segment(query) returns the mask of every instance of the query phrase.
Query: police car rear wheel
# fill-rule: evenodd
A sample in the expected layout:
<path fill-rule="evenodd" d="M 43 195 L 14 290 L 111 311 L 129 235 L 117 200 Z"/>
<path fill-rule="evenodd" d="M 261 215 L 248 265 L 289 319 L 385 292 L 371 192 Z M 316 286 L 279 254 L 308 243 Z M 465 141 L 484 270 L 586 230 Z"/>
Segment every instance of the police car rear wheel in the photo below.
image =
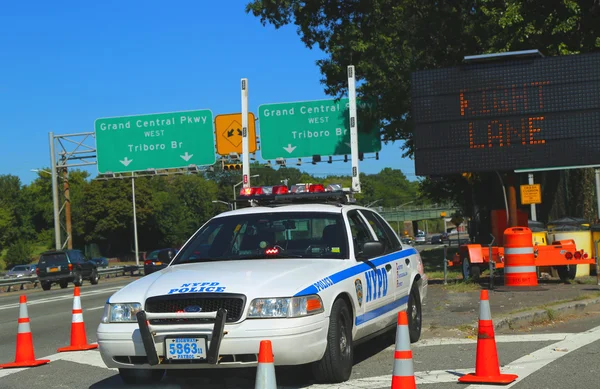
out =
<path fill-rule="evenodd" d="M 165 370 L 161 369 L 124 369 L 120 368 L 119 371 L 120 376 L 126 384 L 150 384 L 160 382 L 164 376 Z"/>
<path fill-rule="evenodd" d="M 416 283 L 412 287 L 409 297 L 407 312 L 409 328 L 410 339 L 411 343 L 415 343 L 419 340 L 421 333 L 422 323 L 421 304 L 419 292 Z"/>
<path fill-rule="evenodd" d="M 350 378 L 353 364 L 352 326 L 352 315 L 345 301 L 339 298 L 333 305 L 330 318 L 326 350 L 322 359 L 313 365 L 313 373 L 316 379 L 321 383 L 338 383 L 346 381 Z"/>

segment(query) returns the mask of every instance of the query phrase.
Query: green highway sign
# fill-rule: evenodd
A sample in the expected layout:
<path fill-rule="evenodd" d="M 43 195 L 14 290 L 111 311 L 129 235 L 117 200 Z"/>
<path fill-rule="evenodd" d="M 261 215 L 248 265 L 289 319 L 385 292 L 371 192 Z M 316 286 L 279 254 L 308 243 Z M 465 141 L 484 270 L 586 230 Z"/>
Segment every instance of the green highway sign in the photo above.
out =
<path fill-rule="evenodd" d="M 289 103 L 265 104 L 259 106 L 259 116 L 261 151 L 262 159 L 290 158 L 311 157 L 315 155 L 327 156 L 332 155 L 351 155 L 350 142 L 349 109 L 349 99 L 341 99 L 337 101 L 332 99 Z M 381 148 L 381 141 L 378 129 L 364 134 L 360 129 L 360 116 L 358 139 L 359 152 L 368 153 L 380 152 Z M 368 108 L 368 104 L 359 101 L 356 106 Z"/>
<path fill-rule="evenodd" d="M 215 144 L 213 126 L 213 116 L 211 110 L 196 110 L 167 113 L 151 114 L 97 119 L 95 123 L 95 130 L 98 170 L 101 174 L 110 172 L 115 173 L 130 172 L 151 169 L 162 169 L 186 167 L 190 165 L 211 165 L 215 163 Z"/>

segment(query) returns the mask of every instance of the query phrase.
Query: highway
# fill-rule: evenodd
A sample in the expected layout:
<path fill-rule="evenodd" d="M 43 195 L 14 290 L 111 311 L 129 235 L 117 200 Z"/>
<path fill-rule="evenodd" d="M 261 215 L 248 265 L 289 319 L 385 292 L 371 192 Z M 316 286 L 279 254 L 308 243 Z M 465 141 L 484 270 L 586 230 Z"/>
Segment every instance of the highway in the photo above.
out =
<path fill-rule="evenodd" d="M 503 371 L 520 375 L 516 382 L 503 388 L 534 389 L 573 387 L 580 389 L 597 388 L 597 378 L 600 373 L 597 357 L 600 352 L 600 312 L 594 312 L 575 320 L 550 327 L 540 327 L 528 332 L 508 332 L 497 335 L 498 352 Z M 49 364 L 33 368 L 0 370 L 0 388 L 28 389 L 67 388 L 91 388 L 96 389 L 125 388 L 116 371 L 105 368 L 97 350 L 71 353 L 57 353 L 57 348 L 68 345 L 69 341 L 73 288 L 65 290 L 55 289 L 48 292 L 34 290 L 26 291 L 36 357 L 51 359 Z M 476 351 L 476 339 L 427 337 L 412 345 L 414 367 L 418 388 L 443 389 L 456 385 L 459 375 L 474 371 Z M 348 389 L 365 388 L 374 389 L 390 387 L 394 345 L 391 336 L 383 336 L 355 349 L 355 368 L 350 381 L 335 385 L 314 385 L 304 368 L 277 368 L 278 385 L 283 388 Z M 177 376 L 166 376 L 156 388 L 254 388 L 254 369 L 211 372 L 179 372 Z M 106 298 L 132 279 L 123 278 L 93 286 L 86 283 L 81 290 L 84 317 L 89 343 L 96 340 L 95 333 Z M 21 292 L 0 295 L 0 363 L 11 362 L 14 358 L 18 311 L 18 297 Z M 497 386 L 460 385 L 465 388 L 475 389 L 492 388 Z"/>

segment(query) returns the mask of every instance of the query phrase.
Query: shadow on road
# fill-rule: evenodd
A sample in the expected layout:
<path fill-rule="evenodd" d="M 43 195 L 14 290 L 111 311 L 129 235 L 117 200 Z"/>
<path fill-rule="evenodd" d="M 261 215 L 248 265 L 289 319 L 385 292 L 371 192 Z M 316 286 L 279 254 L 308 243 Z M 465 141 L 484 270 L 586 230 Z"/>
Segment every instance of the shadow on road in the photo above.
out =
<path fill-rule="evenodd" d="M 193 388 L 214 389 L 227 389 L 231 388 L 246 389 L 254 389 L 256 368 L 240 368 L 238 369 L 225 369 L 203 370 L 196 369 L 184 370 L 172 370 L 167 372 L 160 383 L 149 385 L 137 385 L 133 386 L 125 385 L 118 374 L 110 377 L 91 385 L 89 389 L 149 388 L 172 389 L 189 389 Z M 315 384 L 310 365 L 291 367 L 276 367 L 276 378 L 278 387 L 295 388 L 301 389 Z M 354 366 L 374 356 L 389 347 L 394 345 L 395 337 L 395 330 L 391 330 L 356 347 L 354 351 Z"/>

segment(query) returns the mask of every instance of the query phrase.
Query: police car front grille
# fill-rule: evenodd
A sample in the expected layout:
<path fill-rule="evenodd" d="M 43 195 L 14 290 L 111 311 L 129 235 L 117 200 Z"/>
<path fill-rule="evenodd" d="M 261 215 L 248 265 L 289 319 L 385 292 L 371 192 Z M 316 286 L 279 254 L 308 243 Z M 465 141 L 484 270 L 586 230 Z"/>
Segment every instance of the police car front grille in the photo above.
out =
<path fill-rule="evenodd" d="M 201 312 L 213 312 L 222 307 L 227 310 L 226 322 L 236 322 L 241 318 L 246 300 L 245 295 L 233 294 L 211 294 L 207 293 L 168 295 L 152 297 L 147 299 L 145 305 L 145 311 L 153 313 L 171 313 L 180 311 L 184 312 L 186 307 L 197 306 L 201 308 Z M 203 319 L 158 319 L 156 320 L 151 320 L 149 324 L 173 324 L 178 323 L 197 324 L 213 322 L 211 320 Z"/>

